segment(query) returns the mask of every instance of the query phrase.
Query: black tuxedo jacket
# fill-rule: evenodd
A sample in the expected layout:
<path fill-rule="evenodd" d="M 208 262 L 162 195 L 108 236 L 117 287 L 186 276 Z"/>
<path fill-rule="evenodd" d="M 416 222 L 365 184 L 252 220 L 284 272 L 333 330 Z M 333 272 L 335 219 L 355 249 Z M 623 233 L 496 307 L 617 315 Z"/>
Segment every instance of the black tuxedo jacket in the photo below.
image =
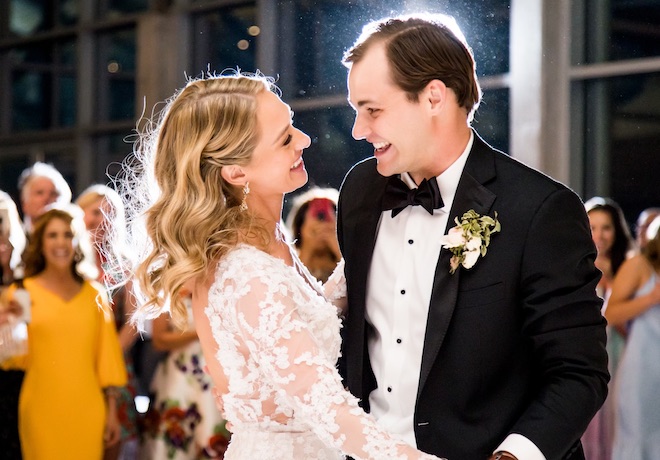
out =
<path fill-rule="evenodd" d="M 536 444 L 548 459 L 583 459 L 579 438 L 606 397 L 608 380 L 605 323 L 600 311 L 603 302 L 594 292 L 601 273 L 593 266 L 596 255 L 585 210 L 578 196 L 561 184 L 490 147 L 475 134 L 474 143 L 463 172 L 450 213 L 448 229 L 455 225 L 454 218 L 471 209 L 482 215 L 498 216 L 502 231 L 493 235 L 487 253 L 469 270 L 462 267 L 450 275 L 450 251 L 442 249 L 435 271 L 427 323 L 415 413 L 415 433 L 419 449 L 455 460 L 485 460 L 510 433 L 520 433 Z M 343 359 L 340 367 L 349 390 L 361 399 L 367 411 L 369 394 L 376 386 L 366 346 L 371 327 L 365 320 L 366 284 L 381 214 L 381 202 L 387 178 L 379 175 L 372 157 L 351 168 L 342 185 L 338 209 L 338 236 L 345 263 L 349 307 L 343 331 Z M 438 238 L 446 231 L 440 227 L 430 238 Z"/>

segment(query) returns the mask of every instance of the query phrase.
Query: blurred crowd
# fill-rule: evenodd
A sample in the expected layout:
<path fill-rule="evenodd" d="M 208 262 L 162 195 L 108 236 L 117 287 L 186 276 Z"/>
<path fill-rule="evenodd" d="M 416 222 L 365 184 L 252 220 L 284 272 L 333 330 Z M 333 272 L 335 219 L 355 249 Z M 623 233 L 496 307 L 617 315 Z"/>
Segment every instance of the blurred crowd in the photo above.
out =
<path fill-rule="evenodd" d="M 139 333 L 129 319 L 136 302 L 129 285 L 110 293 L 105 289 L 113 272 L 103 256 L 107 246 L 106 232 L 112 222 L 113 232 L 124 229 L 125 213 L 120 196 L 109 186 L 94 183 L 76 197 L 60 172 L 50 164 L 38 162 L 23 171 L 18 182 L 20 200 L 16 203 L 7 192 L 0 191 L 0 404 L 0 459 L 101 458 L 110 460 L 222 458 L 231 436 L 214 401 L 199 341 L 191 321 L 184 332 L 174 326 L 166 315 L 157 318 L 147 325 L 146 332 Z M 326 280 L 341 258 L 335 232 L 338 190 L 313 188 L 295 199 L 288 221 L 291 242 L 308 268 L 321 282 Z M 130 248 L 111 248 L 116 255 Z"/>
<path fill-rule="evenodd" d="M 660 382 L 660 363 L 656 354 L 660 347 L 660 228 L 660 208 L 648 208 L 641 212 L 634 226 L 634 237 L 625 218 L 623 210 L 618 203 L 608 197 L 593 197 L 585 202 L 594 243 L 597 249 L 596 265 L 603 274 L 597 289 L 598 293 L 604 300 L 603 313 L 608 322 L 607 331 L 607 347 L 611 377 L 608 398 L 587 429 L 582 439 L 586 457 L 590 460 L 602 460 L 636 458 L 660 458 L 657 437 L 660 432 L 660 401 L 657 397 L 657 386 Z"/>
<path fill-rule="evenodd" d="M 99 184 L 91 185 L 73 201 L 70 186 L 53 166 L 38 162 L 23 172 L 18 181 L 20 200 L 16 204 L 7 193 L 0 191 L 0 274 L 2 278 L 0 312 L 0 459 L 44 459 L 43 452 L 66 452 L 62 458 L 147 459 L 180 459 L 221 458 L 231 436 L 215 404 L 197 335 L 191 323 L 184 332 L 174 327 L 165 315 L 154 320 L 143 334 L 139 334 L 129 320 L 135 301 L 128 286 L 110 294 L 104 288 L 109 274 L 102 249 L 106 240 L 106 223 L 113 221 L 113 228 L 122 229 L 125 217 L 121 199 L 112 188 Z M 620 206 L 608 197 L 593 197 L 585 202 L 602 277 L 597 289 L 604 301 L 603 314 L 608 321 L 608 349 L 611 377 L 609 397 L 582 437 L 587 460 L 609 460 L 636 456 L 629 449 L 645 450 L 648 440 L 660 431 L 659 405 L 655 390 L 660 381 L 660 361 L 656 357 L 660 341 L 660 207 L 643 210 L 631 229 Z M 338 190 L 314 187 L 294 198 L 286 223 L 290 241 L 309 270 L 321 283 L 326 280 L 341 258 L 335 231 Z M 129 248 L 112 248 L 117 254 Z"/>

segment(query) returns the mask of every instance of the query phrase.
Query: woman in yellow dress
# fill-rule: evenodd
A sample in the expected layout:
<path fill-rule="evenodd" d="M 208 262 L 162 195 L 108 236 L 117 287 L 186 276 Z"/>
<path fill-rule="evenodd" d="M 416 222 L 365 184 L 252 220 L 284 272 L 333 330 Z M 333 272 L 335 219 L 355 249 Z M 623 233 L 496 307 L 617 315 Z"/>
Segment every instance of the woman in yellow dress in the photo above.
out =
<path fill-rule="evenodd" d="M 104 447 L 115 443 L 119 440 L 120 427 L 115 410 L 115 388 L 126 384 L 126 374 L 121 350 L 109 305 L 102 287 L 83 278 L 81 244 L 86 236 L 82 217 L 73 212 L 52 208 L 37 220 L 24 257 L 26 278 L 23 283 L 31 298 L 31 320 L 28 326 L 28 353 L 26 359 L 26 373 L 19 401 L 19 428 L 24 460 L 88 460 L 101 459 Z"/>

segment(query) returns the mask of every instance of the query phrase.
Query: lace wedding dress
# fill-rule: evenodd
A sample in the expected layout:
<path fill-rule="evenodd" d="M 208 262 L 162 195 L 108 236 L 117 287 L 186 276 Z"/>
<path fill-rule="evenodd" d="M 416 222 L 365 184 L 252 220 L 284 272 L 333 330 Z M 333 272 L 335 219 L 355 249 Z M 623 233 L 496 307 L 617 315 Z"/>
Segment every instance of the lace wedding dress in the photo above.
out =
<path fill-rule="evenodd" d="M 288 266 L 282 260 L 248 245 L 239 245 L 222 259 L 217 268 L 214 282 L 209 291 L 209 305 L 205 308 L 218 349 L 216 357 L 228 378 L 228 393 L 222 397 L 226 418 L 232 425 L 233 435 L 225 456 L 226 460 L 294 459 L 307 460 L 342 459 L 344 454 L 360 459 L 437 459 L 433 455 L 424 454 L 387 434 L 358 405 L 357 399 L 344 389 L 335 366 L 340 348 L 340 323 L 335 306 L 328 299 L 336 299 L 345 295 L 342 265 L 324 286 L 327 292 L 309 273 L 293 253 L 295 267 Z"/>

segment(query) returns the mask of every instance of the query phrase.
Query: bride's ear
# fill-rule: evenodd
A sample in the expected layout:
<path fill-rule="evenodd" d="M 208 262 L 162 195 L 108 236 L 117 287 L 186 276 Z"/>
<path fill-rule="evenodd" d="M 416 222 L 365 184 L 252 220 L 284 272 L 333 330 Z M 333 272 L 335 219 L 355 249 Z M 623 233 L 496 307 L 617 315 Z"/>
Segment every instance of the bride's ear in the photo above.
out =
<path fill-rule="evenodd" d="M 223 166 L 221 170 L 221 175 L 224 180 L 228 183 L 232 185 L 242 187 L 246 181 L 246 177 L 245 173 L 241 167 L 236 165 L 229 165 L 227 166 Z"/>

